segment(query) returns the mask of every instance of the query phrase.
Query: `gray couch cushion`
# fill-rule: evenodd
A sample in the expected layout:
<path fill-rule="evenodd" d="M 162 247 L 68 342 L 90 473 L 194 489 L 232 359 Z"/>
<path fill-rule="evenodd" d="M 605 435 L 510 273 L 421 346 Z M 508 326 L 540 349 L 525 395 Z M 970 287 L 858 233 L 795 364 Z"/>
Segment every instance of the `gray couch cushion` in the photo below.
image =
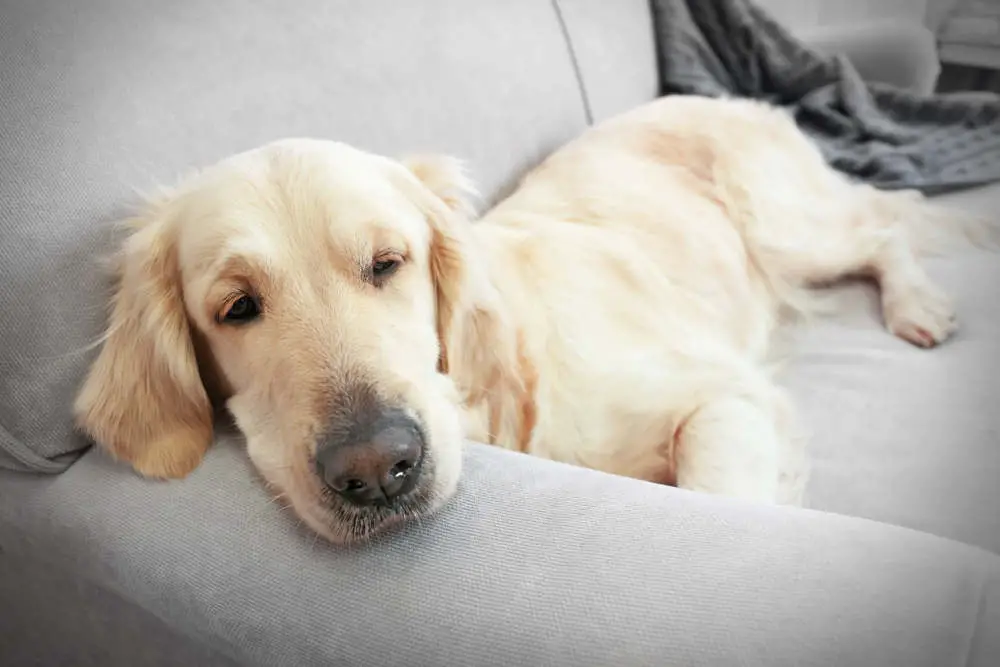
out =
<path fill-rule="evenodd" d="M 767 665 L 869 665 L 909 667 L 993 666 L 1000 657 L 1000 561 L 993 555 L 924 534 L 835 515 L 759 507 L 560 465 L 483 446 L 470 446 L 461 491 L 442 513 L 361 548 L 337 549 L 317 540 L 264 492 L 235 443 L 221 442 L 191 478 L 175 483 L 146 482 L 93 451 L 62 475 L 39 478 L 0 470 L 0 496 L 21 500 L 0 505 L 0 549 L 13 559 L 35 559 L 93 584 L 169 623 L 176 633 L 245 665 L 405 665 L 409 667 L 464 665 Z"/>
<path fill-rule="evenodd" d="M 233 661 L 215 647 L 209 646 L 179 632 L 152 613 L 106 587 L 76 576 L 74 569 L 53 567 L 29 553 L 17 553 L 0 551 L 0 645 L 0 663 L 6 667 L 182 667 L 240 667 L 240 663 Z"/>
<path fill-rule="evenodd" d="M 464 0 L 429 0 L 406 4 L 391 0 L 312 0 L 299 2 L 218 0 L 176 3 L 153 0 L 100 0 L 77 4 L 60 0 L 5 2 L 0 22 L 0 311 L 0 466 L 58 471 L 63 463 L 45 461 L 85 445 L 71 434 L 68 405 L 104 322 L 106 291 L 96 260 L 112 248 L 108 224 L 135 200 L 134 192 L 173 179 L 186 169 L 281 136 L 304 135 L 342 139 L 385 154 L 424 150 L 447 151 L 468 159 L 488 201 L 520 172 L 586 127 L 583 106 L 561 25 L 550 0 L 484 3 L 471 12 Z"/>

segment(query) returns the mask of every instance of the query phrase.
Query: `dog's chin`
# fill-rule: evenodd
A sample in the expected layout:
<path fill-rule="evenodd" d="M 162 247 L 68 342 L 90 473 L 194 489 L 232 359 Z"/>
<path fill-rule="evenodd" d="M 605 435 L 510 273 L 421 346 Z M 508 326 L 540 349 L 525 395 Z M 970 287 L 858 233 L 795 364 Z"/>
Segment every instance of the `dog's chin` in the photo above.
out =
<path fill-rule="evenodd" d="M 364 543 L 396 526 L 409 521 L 418 519 L 428 513 L 402 506 L 392 508 L 360 509 L 348 517 L 345 513 L 318 506 L 309 511 L 298 514 L 309 528 L 322 538 L 335 545 L 346 546 Z"/>

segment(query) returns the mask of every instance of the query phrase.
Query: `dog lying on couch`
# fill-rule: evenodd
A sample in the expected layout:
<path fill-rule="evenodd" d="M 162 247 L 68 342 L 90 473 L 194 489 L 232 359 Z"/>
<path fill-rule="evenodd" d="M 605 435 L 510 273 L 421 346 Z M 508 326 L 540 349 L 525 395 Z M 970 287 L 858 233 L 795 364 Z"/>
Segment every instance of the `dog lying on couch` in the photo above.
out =
<path fill-rule="evenodd" d="M 437 156 L 393 161 L 331 140 L 282 140 L 220 161 L 149 202 L 121 250 L 113 308 L 104 342 L 74 405 L 78 426 L 104 449 L 150 478 L 180 478 L 196 468 L 213 438 L 213 405 L 222 401 L 246 438 L 248 455 L 262 476 L 313 531 L 334 542 L 358 541 L 395 522 L 429 513 L 447 501 L 459 480 L 462 442 L 465 438 L 626 476 L 764 503 L 801 503 L 808 459 L 788 395 L 773 381 L 769 356 L 773 334 L 788 313 L 810 313 L 818 302 L 813 288 L 851 274 L 877 280 L 887 329 L 907 342 L 930 349 L 948 338 L 956 326 L 951 304 L 920 267 L 917 254 L 983 228 L 936 208 L 914 192 L 883 192 L 835 173 L 787 115 L 760 102 L 676 96 L 661 99 L 595 126 L 530 172 L 511 196 L 473 223 L 472 190 L 456 160 Z"/>

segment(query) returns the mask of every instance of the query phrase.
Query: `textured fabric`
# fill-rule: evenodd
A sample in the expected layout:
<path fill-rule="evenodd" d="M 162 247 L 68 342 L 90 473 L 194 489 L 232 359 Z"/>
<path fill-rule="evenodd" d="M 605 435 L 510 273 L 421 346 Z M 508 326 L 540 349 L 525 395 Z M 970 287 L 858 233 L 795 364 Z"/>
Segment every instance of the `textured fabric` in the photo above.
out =
<path fill-rule="evenodd" d="M 699 665 L 964 667 L 974 637 L 979 667 L 995 666 L 1000 563 L 995 556 L 927 535 L 865 521 L 806 511 L 774 510 L 592 472 L 481 446 L 470 446 L 460 492 L 441 514 L 410 525 L 364 548 L 338 549 L 316 540 L 264 492 L 237 446 L 223 439 L 192 477 L 176 484 L 145 481 L 93 451 L 61 475 L 40 478 L 0 471 L 0 495 L 20 500 L 0 505 L 0 543 L 10 559 L 35 559 L 91 583 L 169 623 L 174 632 L 246 666 L 369 665 L 427 667 L 470 665 Z"/>
<path fill-rule="evenodd" d="M 586 121 L 565 38 L 550 0 L 484 3 L 471 13 L 465 0 L 280 1 L 194 0 L 179 3 L 156 0 L 17 0 L 4 3 L 0 18 L 0 348 L 0 466 L 47 471 L 61 470 L 67 461 L 55 458 L 86 445 L 71 433 L 68 408 L 104 323 L 108 293 L 97 261 L 114 247 L 110 225 L 136 203 L 135 193 L 171 181 L 189 169 L 273 139 L 294 135 L 334 138 L 389 155 L 433 149 L 466 158 L 487 204 L 529 166 L 584 129 Z"/>
<path fill-rule="evenodd" d="M 655 37 L 651 19 L 649 0 L 618 0 L 611 2 L 600 0 L 556 0 L 567 29 L 591 116 L 592 122 L 596 123 L 650 101 L 658 97 L 659 85 Z"/>
<path fill-rule="evenodd" d="M 181 665 L 188 667 L 240 667 L 238 663 L 210 647 L 184 636 L 145 609 L 131 603 L 107 588 L 77 576 L 73 568 L 48 566 L 32 552 L 17 553 L 0 551 L 0 663 L 6 667 L 171 667 Z M 0 548 L 5 543 L 5 536 L 0 534 Z"/>
<path fill-rule="evenodd" d="M 1000 184 L 994 184 L 989 186 L 940 196 L 933 199 L 936 203 L 978 214 L 984 217 L 995 221 L 1000 220 Z"/>
<path fill-rule="evenodd" d="M 801 129 L 816 141 L 829 163 L 846 174 L 884 188 L 914 188 L 929 192 L 942 192 L 1000 180 L 1000 96 L 984 93 L 957 93 L 927 96 L 874 82 L 866 83 L 845 55 L 823 56 L 805 45 L 748 0 L 722 0 L 710 3 L 693 0 L 655 0 L 653 5 L 658 40 L 660 72 L 663 93 L 758 98 L 789 109 Z"/>

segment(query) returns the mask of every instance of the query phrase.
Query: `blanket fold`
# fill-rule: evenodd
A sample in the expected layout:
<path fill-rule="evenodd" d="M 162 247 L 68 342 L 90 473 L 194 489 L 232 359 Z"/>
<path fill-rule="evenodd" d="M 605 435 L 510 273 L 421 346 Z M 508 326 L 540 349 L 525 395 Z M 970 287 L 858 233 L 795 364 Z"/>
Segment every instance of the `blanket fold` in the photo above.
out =
<path fill-rule="evenodd" d="M 933 194 L 1000 181 L 1000 96 L 988 93 L 954 93 L 925 96 L 881 83 L 866 82 L 844 55 L 826 56 L 808 47 L 749 0 L 652 0 L 656 28 L 662 93 L 759 99 L 788 110 L 801 129 L 816 142 L 828 163 L 845 174 L 884 189 L 916 189 Z"/>

